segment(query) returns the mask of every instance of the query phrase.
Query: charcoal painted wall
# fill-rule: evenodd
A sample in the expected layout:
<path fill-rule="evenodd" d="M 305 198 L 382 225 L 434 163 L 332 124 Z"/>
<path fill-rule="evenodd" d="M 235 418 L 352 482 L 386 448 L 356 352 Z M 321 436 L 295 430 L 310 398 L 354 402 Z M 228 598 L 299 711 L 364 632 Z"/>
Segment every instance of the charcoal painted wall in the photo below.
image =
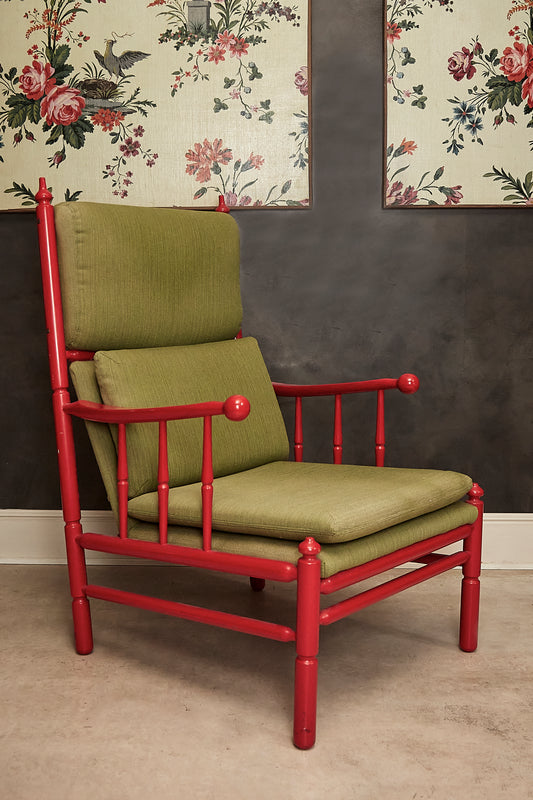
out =
<path fill-rule="evenodd" d="M 489 512 L 533 512 L 531 461 L 533 449 L 533 337 L 531 315 L 533 300 L 530 262 L 532 209 L 473 209 L 386 211 L 381 209 L 381 0 L 313 0 L 314 138 L 314 203 L 312 211 L 243 211 L 236 214 L 242 235 L 242 277 L 245 308 L 245 332 L 258 336 L 274 379 L 308 382 L 391 376 L 410 370 L 420 375 L 421 389 L 415 397 L 390 396 L 388 419 L 388 463 L 392 465 L 446 467 L 471 473 L 484 487 Z M 0 215 L 1 268 L 0 273 L 1 352 L 2 356 L 0 507 L 57 508 L 59 503 L 37 255 L 34 215 Z M 346 447 L 348 460 L 369 461 L 373 405 L 361 396 L 346 405 Z M 328 457 L 331 431 L 329 400 L 310 401 L 306 414 L 307 458 Z M 86 445 L 80 462 L 88 477 L 81 501 L 85 508 L 105 508 L 104 493 Z"/>

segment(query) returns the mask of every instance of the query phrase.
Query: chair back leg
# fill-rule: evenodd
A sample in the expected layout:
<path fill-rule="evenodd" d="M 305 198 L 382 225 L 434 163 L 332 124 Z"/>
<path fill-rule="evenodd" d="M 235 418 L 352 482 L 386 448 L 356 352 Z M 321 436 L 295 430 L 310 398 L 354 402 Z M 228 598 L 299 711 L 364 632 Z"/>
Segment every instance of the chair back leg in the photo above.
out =
<path fill-rule="evenodd" d="M 41 177 L 39 190 L 36 195 L 39 245 L 40 249 L 48 349 L 51 379 L 52 399 L 56 438 L 68 566 L 72 603 L 76 652 L 85 655 L 92 651 L 93 645 L 89 604 L 85 592 L 87 581 L 84 552 L 77 539 L 82 533 L 80 521 L 81 516 L 74 444 L 71 418 L 64 412 L 64 406 L 70 403 L 68 371 L 63 323 L 63 313 L 60 292 L 60 281 L 53 208 L 51 202 L 52 196 L 46 187 L 45 179 Z"/>
<path fill-rule="evenodd" d="M 475 483 L 469 494 L 469 502 L 478 509 L 478 517 L 472 528 L 472 532 L 464 542 L 464 550 L 469 553 L 469 557 L 463 566 L 463 575 L 461 595 L 460 635 L 459 645 L 464 652 L 473 652 L 477 649 L 479 612 L 481 560 L 482 525 L 483 513 L 483 490 Z"/>
<path fill-rule="evenodd" d="M 320 546 L 312 537 L 308 537 L 299 546 L 301 557 L 298 562 L 296 648 L 294 710 L 294 744 L 301 749 L 308 749 L 313 746 L 316 736 L 317 685 L 320 613 L 320 585 L 321 563 L 317 556 L 320 551 Z"/>

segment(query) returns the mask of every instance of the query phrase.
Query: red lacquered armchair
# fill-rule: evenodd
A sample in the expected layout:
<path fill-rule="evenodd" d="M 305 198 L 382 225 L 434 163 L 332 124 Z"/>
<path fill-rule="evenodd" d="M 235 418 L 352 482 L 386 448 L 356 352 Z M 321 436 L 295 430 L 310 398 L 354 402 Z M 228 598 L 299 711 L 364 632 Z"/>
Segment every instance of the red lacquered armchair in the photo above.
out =
<path fill-rule="evenodd" d="M 482 512 L 481 490 L 465 475 L 447 471 L 400 469 L 384 467 L 384 396 L 387 391 L 415 392 L 419 384 L 415 376 L 318 386 L 272 384 L 255 339 L 240 336 L 242 310 L 239 281 L 239 244 L 237 224 L 228 214 L 73 202 L 51 206 L 51 195 L 41 178 L 37 210 L 60 479 L 77 652 L 88 655 L 93 646 L 89 602 L 92 597 L 296 644 L 294 743 L 305 750 L 315 742 L 317 666 L 320 627 L 459 565 L 463 572 L 459 643 L 462 650 L 473 651 L 477 643 Z M 247 576 L 255 590 L 262 590 L 266 580 L 295 583 L 295 622 L 280 624 L 89 583 L 85 563 L 87 549 Z M 72 417 L 84 419 L 118 526 L 117 536 L 82 530 Z M 360 392 L 377 393 L 376 467 L 342 464 L 342 396 Z M 304 396 L 334 396 L 333 465 L 303 462 L 301 409 Z M 337 602 L 320 598 L 412 561 L 417 567 Z M 289 445 L 276 395 L 296 398 L 294 460 L 289 460 Z M 438 552 L 452 543 L 459 543 L 453 555 Z M 78 399 L 69 394 L 69 371 Z"/>

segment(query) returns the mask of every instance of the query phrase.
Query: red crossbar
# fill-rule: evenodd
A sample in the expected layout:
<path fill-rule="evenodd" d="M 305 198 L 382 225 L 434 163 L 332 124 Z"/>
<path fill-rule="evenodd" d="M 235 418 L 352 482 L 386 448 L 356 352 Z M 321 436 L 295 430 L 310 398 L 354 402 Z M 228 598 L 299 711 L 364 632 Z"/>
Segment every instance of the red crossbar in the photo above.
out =
<path fill-rule="evenodd" d="M 87 532 L 77 536 L 76 541 L 82 548 L 94 551 L 140 558 L 202 568 L 226 573 L 243 575 L 283 582 L 292 582 L 297 578 L 297 567 L 287 562 L 226 553 L 217 551 L 205 551 L 195 548 L 169 544 L 163 545 L 157 543 L 130 539 L 120 539 L 119 537 Z"/>
<path fill-rule="evenodd" d="M 295 641 L 295 632 L 289 627 L 265 621 L 173 601 L 168 601 L 152 597 L 96 585 L 86 585 L 85 590 L 86 597 L 117 603 L 172 616 L 254 635 L 282 642 Z"/>
<path fill-rule="evenodd" d="M 320 625 L 328 625 L 345 617 L 380 600 L 385 599 L 406 589 L 462 564 L 468 560 L 468 554 L 462 551 L 448 556 L 444 556 L 426 566 L 418 568 L 400 576 L 331 606 L 320 613 Z"/>
<path fill-rule="evenodd" d="M 321 594 L 330 594 L 336 591 L 350 586 L 399 566 L 416 561 L 421 557 L 430 554 L 435 557 L 430 560 L 440 559 L 440 555 L 430 552 L 465 539 L 472 531 L 472 525 L 465 525 L 452 530 L 410 545 L 394 552 L 355 567 L 343 571 L 321 581 Z"/>

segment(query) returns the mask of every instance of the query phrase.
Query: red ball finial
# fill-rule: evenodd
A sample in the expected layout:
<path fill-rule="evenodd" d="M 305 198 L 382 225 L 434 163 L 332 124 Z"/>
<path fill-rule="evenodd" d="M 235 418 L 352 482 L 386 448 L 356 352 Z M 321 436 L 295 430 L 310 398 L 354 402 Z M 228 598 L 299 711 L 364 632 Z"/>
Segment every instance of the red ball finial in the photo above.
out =
<path fill-rule="evenodd" d="M 414 393 L 418 390 L 419 386 L 419 381 L 416 375 L 407 373 L 401 375 L 398 380 L 398 389 L 402 392 L 408 394 Z"/>
<path fill-rule="evenodd" d="M 234 421 L 240 421 L 245 419 L 248 415 L 250 411 L 250 404 L 247 398 L 238 395 L 228 397 L 224 404 L 224 413 L 227 418 Z"/>

